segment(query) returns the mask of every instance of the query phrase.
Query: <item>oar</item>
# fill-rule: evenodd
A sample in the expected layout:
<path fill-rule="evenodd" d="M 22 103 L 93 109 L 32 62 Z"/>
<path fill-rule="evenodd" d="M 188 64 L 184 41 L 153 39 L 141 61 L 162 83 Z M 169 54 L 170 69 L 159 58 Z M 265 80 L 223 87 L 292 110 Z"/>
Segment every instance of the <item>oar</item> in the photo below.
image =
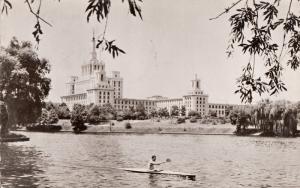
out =
<path fill-rule="evenodd" d="M 159 163 L 161 164 L 168 163 L 166 162 L 171 162 L 171 159 L 167 158 L 165 162 Z"/>

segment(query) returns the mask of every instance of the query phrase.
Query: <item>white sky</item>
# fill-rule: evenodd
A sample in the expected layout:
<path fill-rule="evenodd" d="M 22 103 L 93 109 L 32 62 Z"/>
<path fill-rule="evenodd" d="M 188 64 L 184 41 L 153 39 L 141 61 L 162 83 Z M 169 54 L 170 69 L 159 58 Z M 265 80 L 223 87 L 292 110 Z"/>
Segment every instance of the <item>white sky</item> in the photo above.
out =
<path fill-rule="evenodd" d="M 106 63 L 107 73 L 113 70 L 119 70 L 124 80 L 124 97 L 131 98 L 143 98 L 157 94 L 170 97 L 180 97 L 185 94 L 190 87 L 190 81 L 196 73 L 201 79 L 202 88 L 209 96 L 209 102 L 232 103 L 240 103 L 239 96 L 234 94 L 236 87 L 235 83 L 241 72 L 241 66 L 245 65 L 248 59 L 237 51 L 233 58 L 228 59 L 225 53 L 230 30 L 228 16 L 209 22 L 209 18 L 213 17 L 230 5 L 234 1 L 206 0 L 144 0 L 142 7 L 143 21 L 129 14 L 127 0 L 122 5 L 121 0 L 112 0 L 112 7 L 107 30 L 107 39 L 116 39 L 116 44 L 127 52 L 115 59 L 106 54 L 102 55 Z M 42 23 L 42 28 L 44 32 L 39 48 L 39 55 L 49 60 L 52 66 L 52 70 L 50 76 L 52 80 L 52 89 L 48 98 L 52 101 L 60 101 L 59 97 L 65 94 L 65 83 L 70 75 L 80 75 L 80 65 L 90 59 L 92 32 L 94 28 L 98 36 L 102 33 L 104 24 L 94 22 L 87 23 L 84 11 L 88 1 L 61 0 L 60 4 L 57 0 L 43 1 L 41 13 L 43 18 L 52 23 L 54 27 L 49 27 Z M 8 16 L 3 15 L 0 27 L 2 45 L 6 46 L 11 37 L 15 36 L 20 40 L 29 40 L 35 42 L 32 35 L 35 18 L 30 14 L 24 2 L 19 0 L 11 0 L 13 7 Z M 300 75 L 299 70 L 295 72 L 288 70 L 284 77 L 289 91 L 279 95 L 274 99 L 300 100 L 300 89 L 299 85 Z M 261 98 L 257 97 L 256 101 Z"/>

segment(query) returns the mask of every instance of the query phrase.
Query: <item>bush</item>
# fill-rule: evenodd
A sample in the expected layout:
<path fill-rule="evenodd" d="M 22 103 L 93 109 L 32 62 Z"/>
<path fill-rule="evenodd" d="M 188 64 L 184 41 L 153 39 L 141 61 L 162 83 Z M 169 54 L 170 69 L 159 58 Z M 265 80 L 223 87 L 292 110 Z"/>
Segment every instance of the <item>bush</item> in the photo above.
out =
<path fill-rule="evenodd" d="M 158 131 L 162 131 L 162 128 L 160 127 L 159 126 Z"/>
<path fill-rule="evenodd" d="M 131 129 L 132 127 L 130 123 L 128 122 L 126 122 L 125 125 L 125 129 Z"/>
<path fill-rule="evenodd" d="M 42 109 L 42 112 L 39 118 L 38 117 L 38 121 L 39 125 L 45 125 L 54 124 L 58 122 L 59 120 L 58 116 L 55 110 L 56 109 L 50 109 L 49 111 L 46 109 Z"/>
<path fill-rule="evenodd" d="M 185 119 L 183 118 L 178 118 L 177 120 L 177 124 L 185 123 Z"/>
<path fill-rule="evenodd" d="M 157 119 L 156 122 L 160 122 L 160 119 Z"/>
<path fill-rule="evenodd" d="M 190 120 L 191 123 L 196 123 L 197 121 L 198 120 L 194 117 L 193 116 Z"/>
<path fill-rule="evenodd" d="M 119 116 L 118 116 L 116 120 L 119 122 L 123 121 L 123 118 Z"/>
<path fill-rule="evenodd" d="M 61 103 L 57 108 L 57 112 L 59 120 L 60 119 L 70 119 L 71 113 L 69 109 L 65 103 Z"/>
<path fill-rule="evenodd" d="M 87 129 L 87 128 L 84 124 L 86 120 L 87 116 L 87 112 L 84 105 L 79 104 L 74 104 L 73 109 L 71 116 L 71 123 L 74 128 L 73 129 L 75 133 L 78 133 L 82 131 Z"/>
<path fill-rule="evenodd" d="M 188 112 L 188 116 L 190 117 L 195 116 L 199 116 L 200 114 L 196 111 L 191 110 L 191 111 Z"/>
<path fill-rule="evenodd" d="M 145 116 L 141 115 L 139 116 L 135 119 L 141 120 L 145 120 L 147 118 Z"/>
<path fill-rule="evenodd" d="M 58 115 L 54 109 L 51 109 L 49 113 L 48 114 L 48 123 L 50 124 L 54 124 L 58 122 L 59 120 L 59 119 Z"/>

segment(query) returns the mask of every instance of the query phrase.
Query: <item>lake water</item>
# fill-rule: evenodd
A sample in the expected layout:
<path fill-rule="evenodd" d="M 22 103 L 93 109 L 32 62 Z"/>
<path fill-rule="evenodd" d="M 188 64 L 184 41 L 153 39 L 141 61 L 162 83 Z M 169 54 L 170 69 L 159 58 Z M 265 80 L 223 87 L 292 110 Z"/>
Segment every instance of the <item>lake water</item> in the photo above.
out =
<path fill-rule="evenodd" d="M 300 185 L 300 138 L 262 138 L 227 136 L 202 136 L 180 135 L 78 135 L 67 133 L 50 134 L 46 133 L 23 133 L 32 139 L 28 142 L 0 144 L 1 165 L 0 170 L 0 182 L 3 187 L 114 187 L 131 188 L 136 187 L 140 188 L 149 187 L 291 187 Z M 169 158 L 173 161 L 160 167 L 166 169 L 196 174 L 196 181 L 187 180 L 179 177 L 131 173 L 123 171 L 117 168 L 138 168 L 145 167 L 152 154 L 156 154 L 159 161 Z"/>

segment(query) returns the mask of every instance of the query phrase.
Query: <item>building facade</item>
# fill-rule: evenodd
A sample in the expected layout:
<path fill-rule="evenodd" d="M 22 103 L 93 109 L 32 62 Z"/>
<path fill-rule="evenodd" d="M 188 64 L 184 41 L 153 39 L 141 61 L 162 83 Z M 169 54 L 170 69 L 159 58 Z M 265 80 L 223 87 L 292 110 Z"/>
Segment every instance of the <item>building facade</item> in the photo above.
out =
<path fill-rule="evenodd" d="M 98 60 L 96 50 L 95 38 L 93 36 L 92 43 L 93 43 L 92 50 L 92 56 L 89 62 L 81 66 L 81 77 L 75 76 L 71 76 L 69 82 L 66 82 L 67 94 L 61 97 L 62 102 L 66 103 L 71 108 L 75 103 L 86 104 L 94 103 L 95 104 L 102 105 L 107 103 L 114 104 L 115 100 L 123 97 L 123 79 L 118 71 L 113 71 L 111 75 L 112 76 L 108 76 L 105 70 L 105 63 Z"/>
<path fill-rule="evenodd" d="M 172 99 L 158 95 L 153 96 L 146 99 L 133 99 L 123 98 L 123 79 L 121 76 L 119 71 L 112 71 L 110 76 L 106 73 L 104 61 L 98 59 L 96 51 L 95 37 L 93 35 L 92 42 L 92 56 L 88 63 L 83 64 L 81 67 L 81 76 L 71 76 L 66 85 L 67 90 L 65 95 L 61 97 L 62 102 L 66 103 L 70 109 L 77 103 L 87 105 L 92 103 L 94 104 L 101 105 L 109 103 L 117 110 L 128 110 L 133 107 L 134 109 L 138 105 L 143 105 L 147 113 L 154 109 L 167 108 L 170 113 L 172 106 L 178 106 L 179 108 L 185 107 L 187 116 L 190 111 L 196 111 L 202 116 L 208 115 L 210 111 L 214 111 L 220 117 L 224 117 L 226 109 L 231 105 L 225 104 L 219 104 L 209 103 L 208 100 L 209 96 L 202 91 L 201 86 L 201 81 L 196 76 L 191 82 L 191 90 L 185 95 L 180 98 L 174 98 Z"/>

